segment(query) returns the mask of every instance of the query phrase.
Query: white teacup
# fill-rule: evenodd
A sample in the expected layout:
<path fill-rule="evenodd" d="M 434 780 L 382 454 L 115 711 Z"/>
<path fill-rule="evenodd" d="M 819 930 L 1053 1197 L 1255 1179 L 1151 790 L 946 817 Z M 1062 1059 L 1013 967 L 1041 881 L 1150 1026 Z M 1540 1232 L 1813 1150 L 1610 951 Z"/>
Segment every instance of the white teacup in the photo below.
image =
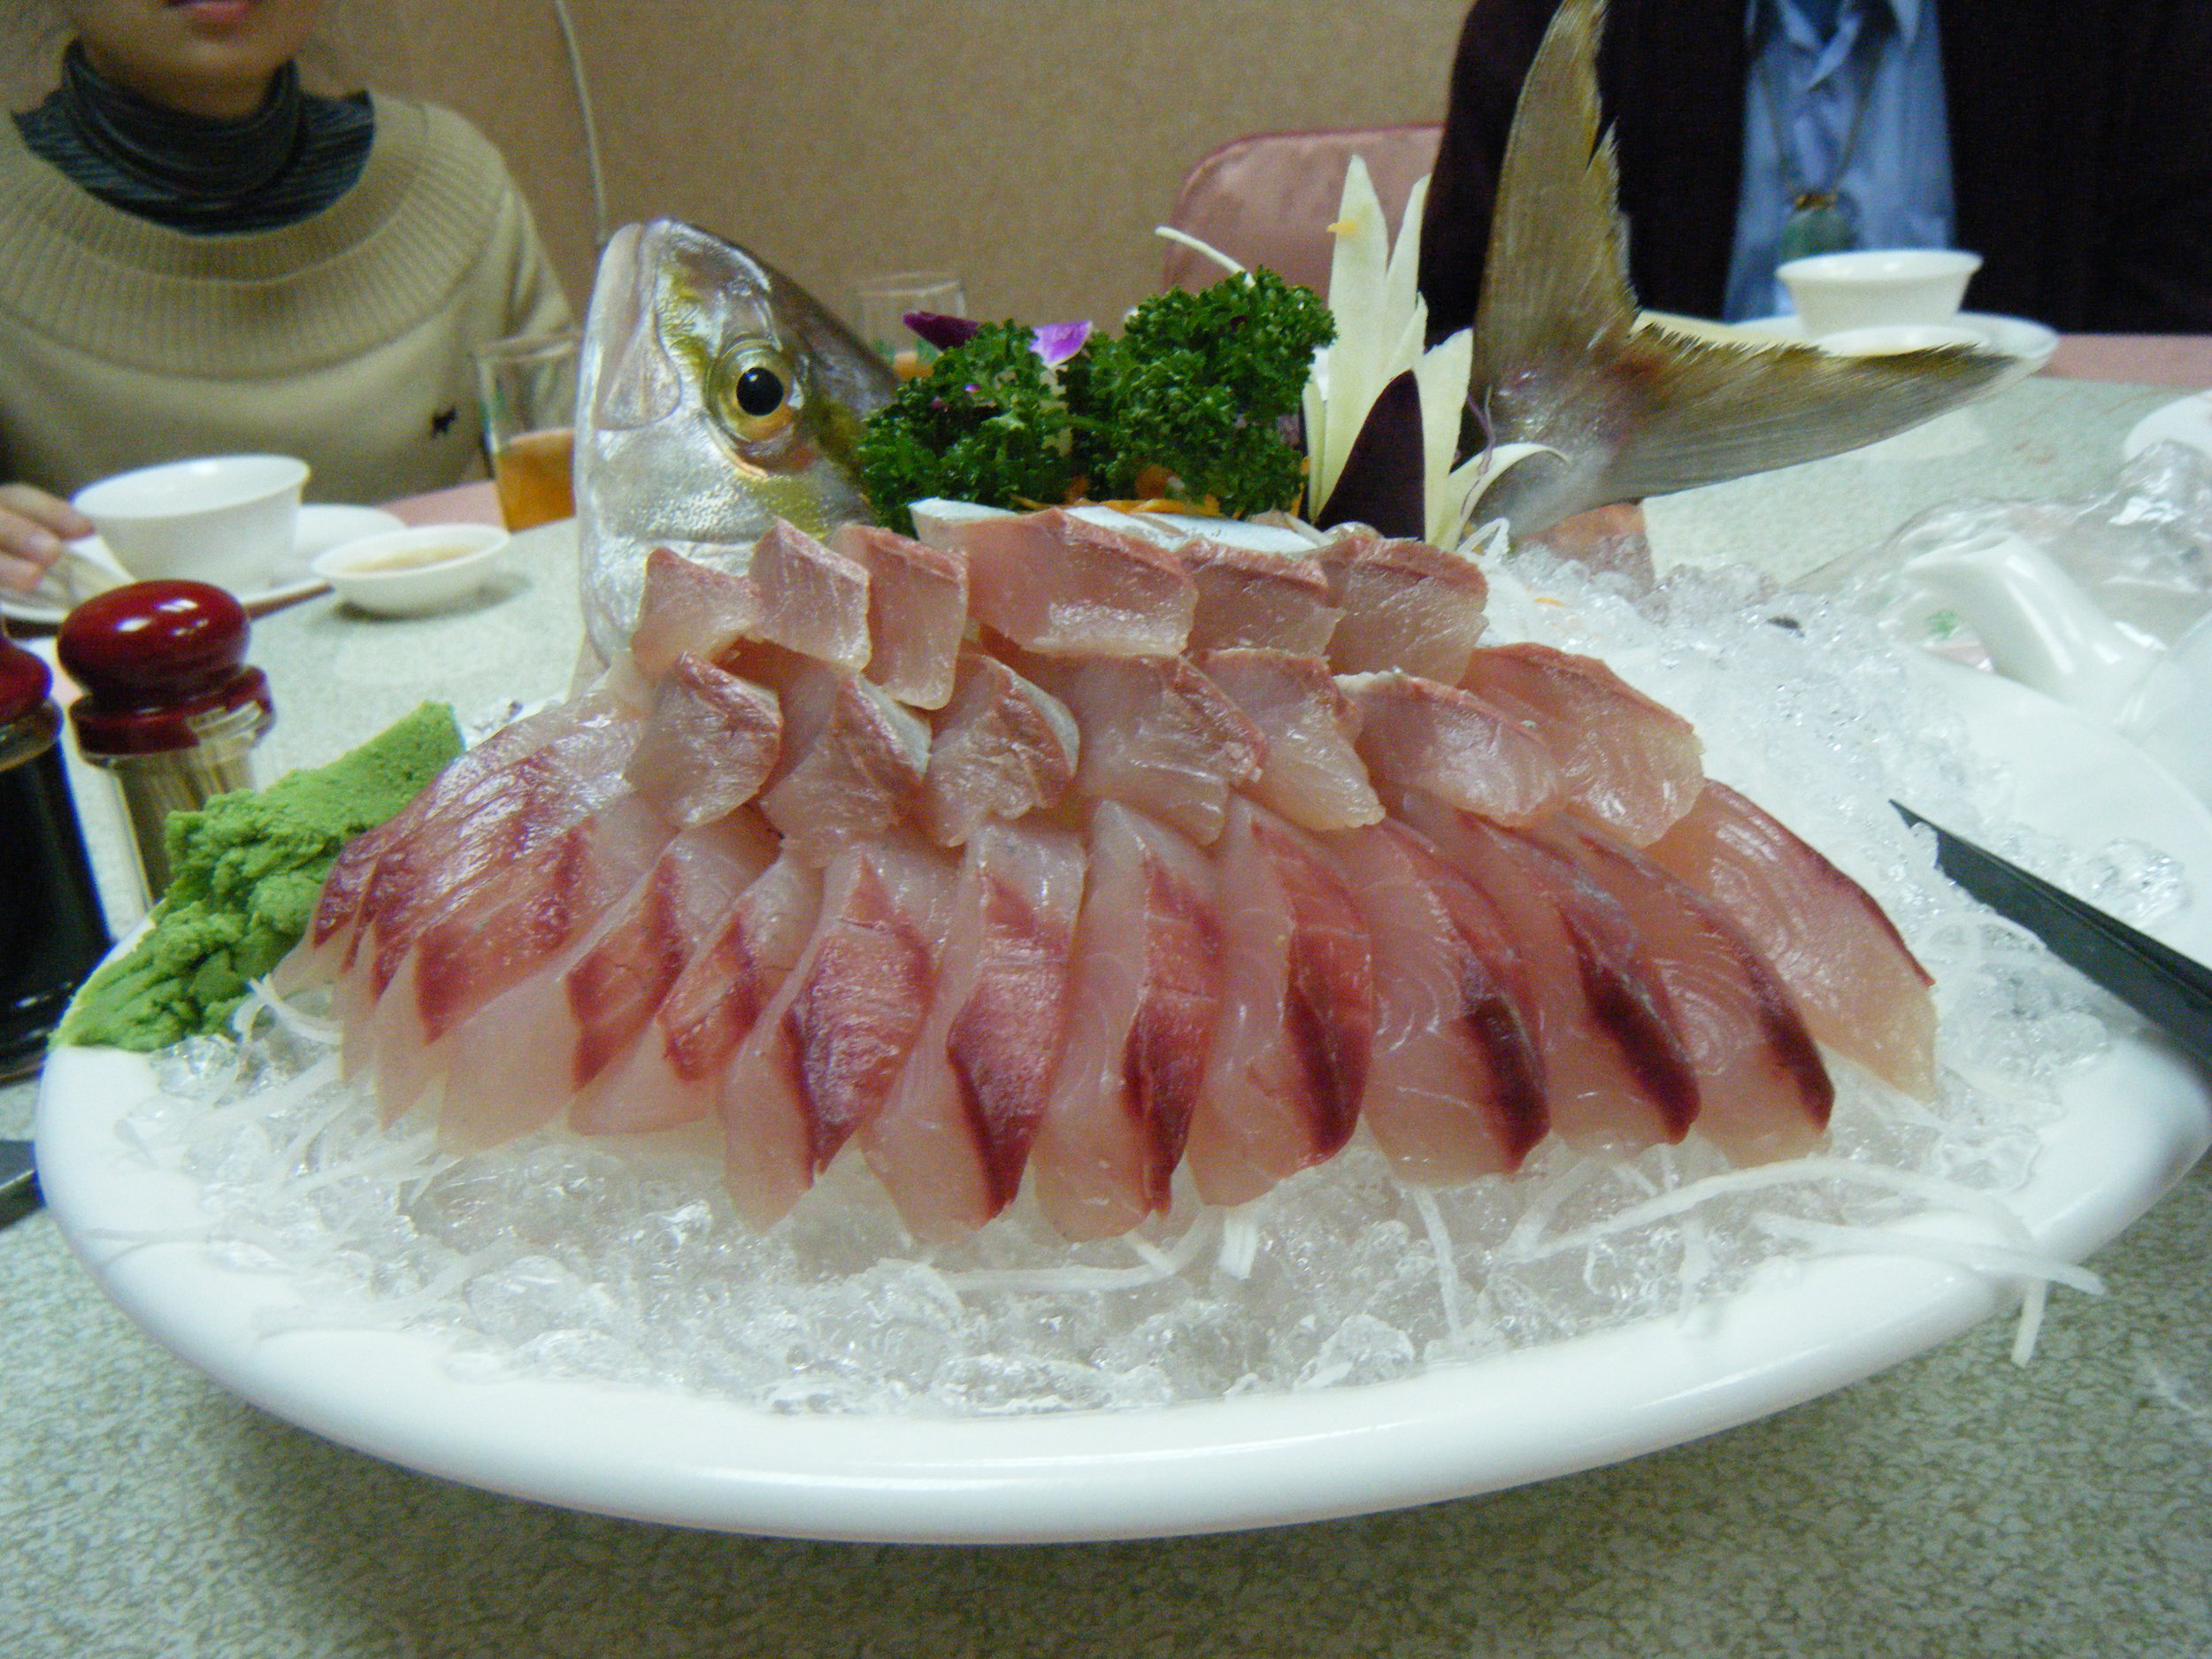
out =
<path fill-rule="evenodd" d="M 295 544 L 302 494 L 311 469 L 299 458 L 275 455 L 239 455 L 196 458 L 142 468 L 106 478 L 78 492 L 72 503 L 88 518 L 116 560 L 136 579 L 184 578 L 209 582 L 242 594 L 266 588 L 276 567 Z"/>
<path fill-rule="evenodd" d="M 1861 250 L 1818 255 L 1784 263 L 1778 271 L 1809 338 L 1882 326 L 1946 324 L 1957 314 L 1968 280 L 1983 263 L 1978 254 L 1947 250 L 1908 249 Z"/>

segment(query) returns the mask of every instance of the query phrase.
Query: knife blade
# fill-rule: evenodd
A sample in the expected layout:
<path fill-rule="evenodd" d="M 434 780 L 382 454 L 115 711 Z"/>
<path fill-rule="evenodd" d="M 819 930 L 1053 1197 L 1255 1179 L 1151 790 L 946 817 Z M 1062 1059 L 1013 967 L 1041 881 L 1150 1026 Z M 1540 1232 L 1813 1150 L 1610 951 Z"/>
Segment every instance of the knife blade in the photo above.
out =
<path fill-rule="evenodd" d="M 1909 825 L 1926 826 L 1936 835 L 1938 867 L 1969 895 L 2038 936 L 2054 954 L 2156 1025 L 2199 1064 L 2212 1065 L 2212 970 L 1893 800 L 1891 803 Z"/>

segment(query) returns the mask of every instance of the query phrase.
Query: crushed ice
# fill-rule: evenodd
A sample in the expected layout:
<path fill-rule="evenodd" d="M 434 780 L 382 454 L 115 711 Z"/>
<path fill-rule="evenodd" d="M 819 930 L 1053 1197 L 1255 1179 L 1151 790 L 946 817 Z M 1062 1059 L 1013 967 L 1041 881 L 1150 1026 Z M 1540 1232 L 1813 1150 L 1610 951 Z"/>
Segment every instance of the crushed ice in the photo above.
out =
<path fill-rule="evenodd" d="M 1886 804 L 1901 798 L 2143 926 L 2188 899 L 2173 861 L 2139 844 L 2077 850 L 1985 818 L 1977 801 L 1997 796 L 1950 713 L 1931 703 L 1870 622 L 1733 572 L 1678 573 L 1654 588 L 1529 556 L 1493 592 L 1496 637 L 1532 637 L 1604 656 L 1628 680 L 1691 718 L 1708 744 L 1708 770 L 1778 812 L 1874 892 L 1939 984 L 1945 1090 L 1932 1106 L 1903 1099 L 1843 1067 L 1830 1148 L 1799 1164 L 1736 1171 L 1695 1138 L 1624 1161 L 1589 1158 L 1548 1142 L 1523 1176 L 1431 1192 L 1401 1187 L 1366 1141 L 1234 1212 L 1208 1212 L 1191 1198 L 1131 1239 L 1070 1248 L 1023 1206 L 957 1247 L 918 1250 L 875 1184 L 849 1154 L 786 1222 L 758 1236 L 740 1224 L 705 1162 L 549 1133 L 466 1158 L 444 1156 L 419 1123 L 383 1128 L 365 1090 L 339 1080 L 328 1021 L 262 996 L 242 1009 L 240 1041 L 195 1040 L 157 1057 L 159 1093 L 123 1125 L 148 1158 L 199 1179 L 218 1260 L 291 1275 L 301 1303 L 265 1327 L 402 1325 L 445 1334 L 458 1373 L 585 1377 L 695 1391 L 777 1411 L 996 1415 L 1130 1407 L 1379 1381 L 1644 1318 L 1698 1322 L 1724 1297 L 1794 1259 L 1838 1249 L 1924 1248 L 2028 1286 L 2027 1343 L 2047 1278 L 2094 1287 L 2078 1271 L 2040 1262 L 1993 1195 L 2024 1181 L 2061 1077 L 2100 1054 L 2129 1017 L 2023 935 L 1968 904 L 1932 872 L 1932 849 Z M 1869 1230 L 1920 1217 L 1909 1242 Z"/>

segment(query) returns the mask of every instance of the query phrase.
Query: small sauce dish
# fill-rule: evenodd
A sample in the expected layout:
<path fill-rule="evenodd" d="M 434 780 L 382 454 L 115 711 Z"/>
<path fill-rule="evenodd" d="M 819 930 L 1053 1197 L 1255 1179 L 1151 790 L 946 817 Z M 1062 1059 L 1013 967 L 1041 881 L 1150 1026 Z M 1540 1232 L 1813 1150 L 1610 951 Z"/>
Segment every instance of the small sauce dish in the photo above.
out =
<path fill-rule="evenodd" d="M 483 524 L 429 525 L 375 535 L 328 550 L 313 560 L 311 568 L 347 602 L 373 614 L 396 616 L 420 614 L 442 609 L 473 593 L 495 574 L 511 537 L 504 529 Z"/>

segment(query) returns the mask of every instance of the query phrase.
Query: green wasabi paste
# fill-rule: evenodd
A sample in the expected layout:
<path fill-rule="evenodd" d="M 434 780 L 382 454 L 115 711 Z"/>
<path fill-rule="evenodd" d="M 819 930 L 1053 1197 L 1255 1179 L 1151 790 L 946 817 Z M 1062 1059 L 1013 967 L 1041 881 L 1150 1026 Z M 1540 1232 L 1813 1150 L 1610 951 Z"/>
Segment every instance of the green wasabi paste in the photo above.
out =
<path fill-rule="evenodd" d="M 464 747 L 449 706 L 427 703 L 380 734 L 319 770 L 290 772 L 264 791 L 237 791 L 214 797 L 201 810 L 171 814 L 165 833 L 173 873 L 172 883 L 152 912 L 150 929 L 127 955 L 104 966 L 80 990 L 54 1041 L 150 1052 L 195 1035 L 224 1033 L 251 979 L 265 976 L 305 933 L 327 871 L 345 842 L 399 812 Z"/>

